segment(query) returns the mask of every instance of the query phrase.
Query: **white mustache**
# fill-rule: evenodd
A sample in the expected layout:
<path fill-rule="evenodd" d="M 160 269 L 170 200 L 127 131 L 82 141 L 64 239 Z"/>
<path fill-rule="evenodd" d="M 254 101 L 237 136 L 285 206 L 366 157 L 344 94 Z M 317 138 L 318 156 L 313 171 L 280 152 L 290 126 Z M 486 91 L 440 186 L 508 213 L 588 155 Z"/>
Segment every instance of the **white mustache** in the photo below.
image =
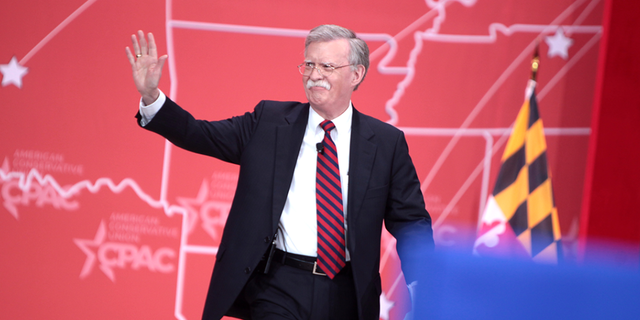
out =
<path fill-rule="evenodd" d="M 314 80 L 309 79 L 306 85 L 307 89 L 309 89 L 312 87 L 321 87 L 327 89 L 325 90 L 330 90 L 331 86 L 329 83 L 324 80 L 312 81 Z"/>

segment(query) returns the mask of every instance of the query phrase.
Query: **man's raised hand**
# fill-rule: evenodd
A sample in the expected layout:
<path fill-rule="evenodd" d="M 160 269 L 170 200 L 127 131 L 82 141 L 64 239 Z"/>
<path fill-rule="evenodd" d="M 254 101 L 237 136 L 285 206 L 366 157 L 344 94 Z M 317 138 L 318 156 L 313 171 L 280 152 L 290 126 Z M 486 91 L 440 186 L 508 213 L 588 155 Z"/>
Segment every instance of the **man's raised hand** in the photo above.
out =
<path fill-rule="evenodd" d="M 158 87 L 162 72 L 162 68 L 168 57 L 166 54 L 158 58 L 157 47 L 152 33 L 148 33 L 148 42 L 145 38 L 144 33 L 140 30 L 137 38 L 134 33 L 131 37 L 133 49 L 133 54 L 128 46 L 126 49 L 126 53 L 129 61 L 132 67 L 134 82 L 138 91 L 142 96 L 143 103 L 146 105 L 153 103 L 158 97 L 160 93 Z M 138 43 L 138 37 L 140 38 Z"/>

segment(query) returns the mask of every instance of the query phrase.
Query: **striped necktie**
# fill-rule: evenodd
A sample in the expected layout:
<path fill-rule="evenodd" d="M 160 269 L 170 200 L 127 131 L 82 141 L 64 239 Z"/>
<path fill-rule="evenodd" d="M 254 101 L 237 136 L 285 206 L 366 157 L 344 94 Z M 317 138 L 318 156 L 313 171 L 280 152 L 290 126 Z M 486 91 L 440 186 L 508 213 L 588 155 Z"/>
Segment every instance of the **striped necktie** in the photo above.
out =
<path fill-rule="evenodd" d="M 322 147 L 318 153 L 317 166 L 316 182 L 318 246 L 317 253 L 318 259 L 317 263 L 321 270 L 325 273 L 332 279 L 345 265 L 345 247 L 344 224 L 343 206 L 340 176 L 336 145 L 331 138 L 330 131 L 336 127 L 331 121 L 325 120 L 319 125 L 324 129 L 325 133 L 322 143 Z"/>

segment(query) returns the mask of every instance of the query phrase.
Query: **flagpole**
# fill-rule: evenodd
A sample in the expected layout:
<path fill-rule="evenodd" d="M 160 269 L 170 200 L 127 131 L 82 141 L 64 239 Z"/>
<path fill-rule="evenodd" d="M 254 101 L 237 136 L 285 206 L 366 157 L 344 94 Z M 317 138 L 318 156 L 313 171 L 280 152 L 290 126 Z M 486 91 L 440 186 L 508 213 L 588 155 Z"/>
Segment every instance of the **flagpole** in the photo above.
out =
<path fill-rule="evenodd" d="M 539 40 L 536 45 L 533 57 L 531 63 L 531 80 L 536 81 L 537 81 L 537 74 L 539 66 L 540 61 L 539 54 Z"/>

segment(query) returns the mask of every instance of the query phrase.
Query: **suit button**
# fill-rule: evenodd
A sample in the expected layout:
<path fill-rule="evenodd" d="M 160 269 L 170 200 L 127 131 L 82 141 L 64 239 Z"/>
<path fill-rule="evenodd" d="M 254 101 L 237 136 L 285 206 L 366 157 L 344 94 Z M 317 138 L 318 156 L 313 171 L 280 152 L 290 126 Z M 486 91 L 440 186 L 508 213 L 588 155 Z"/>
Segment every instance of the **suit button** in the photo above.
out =
<path fill-rule="evenodd" d="M 264 238 L 264 242 L 267 243 L 269 243 L 270 239 L 268 236 Z"/>
<path fill-rule="evenodd" d="M 246 267 L 244 270 L 245 275 L 246 274 L 249 274 L 251 272 L 251 268 L 250 267 Z"/>

